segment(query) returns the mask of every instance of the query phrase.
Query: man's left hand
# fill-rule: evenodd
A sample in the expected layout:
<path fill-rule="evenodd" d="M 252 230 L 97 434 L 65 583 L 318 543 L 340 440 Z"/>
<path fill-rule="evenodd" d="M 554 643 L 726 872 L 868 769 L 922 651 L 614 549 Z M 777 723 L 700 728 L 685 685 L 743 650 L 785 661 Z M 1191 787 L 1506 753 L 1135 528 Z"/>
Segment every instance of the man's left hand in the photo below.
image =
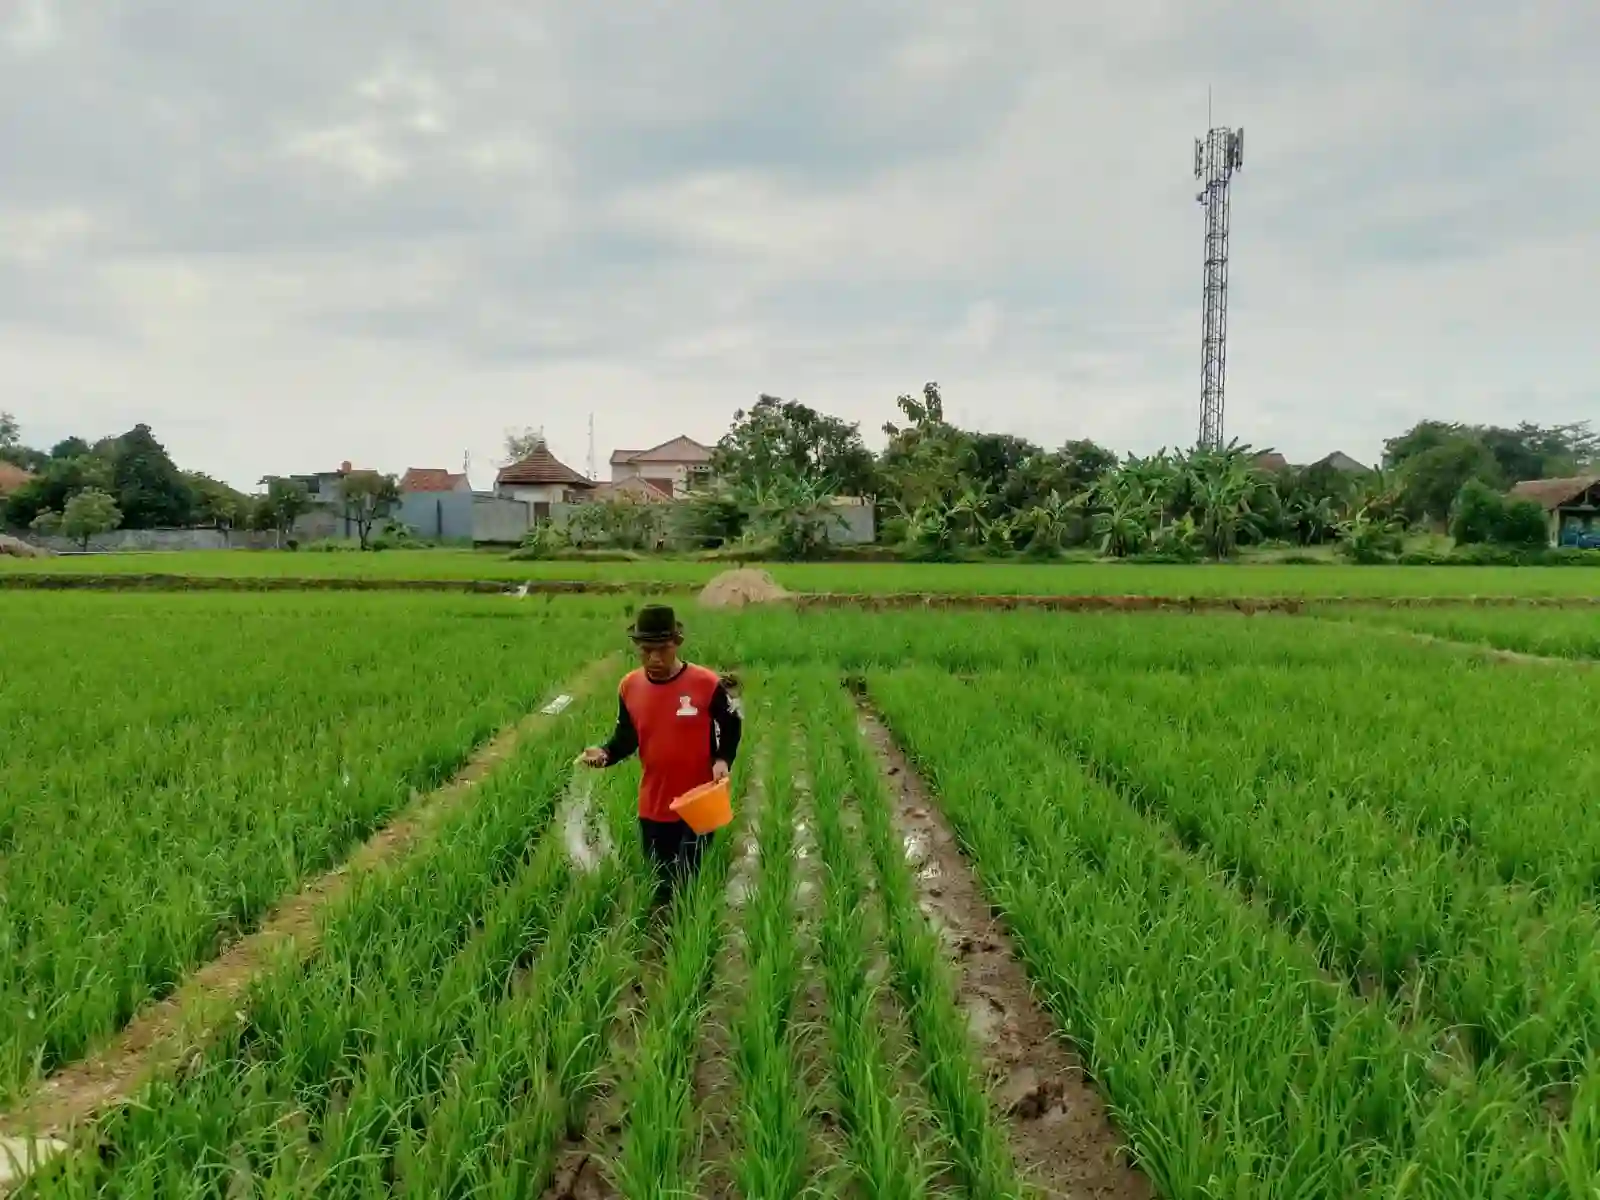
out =
<path fill-rule="evenodd" d="M 728 778 L 730 771 L 729 765 L 723 761 L 718 760 L 713 762 L 712 767 L 712 773 L 713 781 L 720 781 Z"/>

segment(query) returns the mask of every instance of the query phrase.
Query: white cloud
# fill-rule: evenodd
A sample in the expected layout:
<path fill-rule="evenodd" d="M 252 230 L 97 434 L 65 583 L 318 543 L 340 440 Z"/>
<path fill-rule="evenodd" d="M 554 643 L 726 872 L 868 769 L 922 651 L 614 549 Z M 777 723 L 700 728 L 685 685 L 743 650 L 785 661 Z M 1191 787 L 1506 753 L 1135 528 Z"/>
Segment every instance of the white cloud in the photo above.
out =
<path fill-rule="evenodd" d="M 0 26 L 0 105 L 20 118 L 0 130 L 7 194 L 0 212 L 0 371 L 27 433 L 39 442 L 150 421 L 185 462 L 248 484 L 268 470 L 354 458 L 387 467 L 493 459 L 505 426 L 542 425 L 568 460 L 582 464 L 592 410 L 601 447 L 717 433 L 761 390 L 796 396 L 878 429 L 897 395 L 938 378 L 955 414 L 1050 442 L 1090 435 L 1123 450 L 1190 441 L 1197 421 L 1200 227 L 1188 159 L 1213 84 L 1218 119 L 1248 128 L 1248 161 L 1236 189 L 1228 410 L 1231 433 L 1308 457 L 1337 446 L 1371 459 L 1383 438 L 1426 414 L 1507 422 L 1600 416 L 1589 343 L 1600 316 L 1600 171 L 1587 151 L 1600 137 L 1600 88 L 1586 55 L 1600 34 L 1600 9 L 1559 0 L 1504 5 L 1325 0 L 1291 7 L 1151 0 L 1096 7 L 1013 0 L 983 6 L 822 0 L 799 9 L 712 1 L 618 14 L 500 0 L 354 0 L 175 11 L 147 0 L 74 8 L 68 22 L 45 0 L 18 0 Z"/>

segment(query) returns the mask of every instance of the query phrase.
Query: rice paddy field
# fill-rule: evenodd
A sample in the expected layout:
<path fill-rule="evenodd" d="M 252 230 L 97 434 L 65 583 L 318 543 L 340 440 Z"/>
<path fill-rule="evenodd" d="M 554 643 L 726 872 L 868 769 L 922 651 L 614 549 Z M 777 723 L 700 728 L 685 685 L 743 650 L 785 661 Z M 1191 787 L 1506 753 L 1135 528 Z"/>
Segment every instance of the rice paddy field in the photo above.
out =
<path fill-rule="evenodd" d="M 1343 598 L 1444 597 L 1528 598 L 1600 602 L 1600 571 L 1578 567 L 1372 567 L 1327 563 L 1312 566 L 1246 562 L 1222 565 L 1121 564 L 1101 562 L 962 564 L 876 563 L 827 563 L 763 564 L 781 584 L 792 591 L 867 594 L 930 593 L 1014 595 L 1127 595 Z M 0 585 L 14 576 L 130 577 L 151 575 L 240 581 L 282 579 L 389 581 L 567 581 L 623 585 L 642 590 L 694 590 L 728 568 L 726 563 L 661 558 L 627 562 L 577 561 L 512 561 L 497 551 L 437 549 L 373 554 L 301 552 L 204 551 L 71 555 L 39 560 L 0 557 Z"/>
<path fill-rule="evenodd" d="M 1303 615 L 702 609 L 682 598 L 690 658 L 739 676 L 747 731 L 734 775 L 735 813 L 692 885 L 656 911 L 634 824 L 637 767 L 575 774 L 573 756 L 609 732 L 634 598 L 351 593 L 40 593 L 0 591 L 0 1181 L 30 1196 L 1043 1197 L 1590 1199 L 1600 1195 L 1600 748 L 1593 721 L 1600 609 L 1329 609 Z"/>

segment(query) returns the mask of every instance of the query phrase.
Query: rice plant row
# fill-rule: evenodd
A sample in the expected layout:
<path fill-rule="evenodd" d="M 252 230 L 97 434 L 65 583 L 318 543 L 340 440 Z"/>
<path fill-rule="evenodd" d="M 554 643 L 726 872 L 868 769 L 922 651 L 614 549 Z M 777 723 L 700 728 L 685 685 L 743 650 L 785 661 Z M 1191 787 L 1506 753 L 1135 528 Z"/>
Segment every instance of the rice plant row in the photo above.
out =
<path fill-rule="evenodd" d="M 744 989 L 732 1021 L 732 1069 L 740 1099 L 737 1122 L 738 1145 L 732 1172 L 741 1196 L 763 1200 L 799 1200 L 812 1184 L 810 1114 L 801 1061 L 800 1032 L 795 1022 L 804 959 L 797 931 L 796 823 L 798 811 L 791 768 L 792 740 L 780 734 L 793 725 L 794 696 L 786 691 L 770 716 L 779 736 L 772 738 L 762 782 L 763 804 L 756 837 L 758 877 L 744 912 Z"/>
<path fill-rule="evenodd" d="M 535 627 L 504 612 L 488 620 L 463 619 L 462 602 L 434 597 L 336 598 L 5 596 L 6 684 L 0 695 L 0 953 L 0 1111 L 30 1079 L 80 1055 L 96 1040 L 116 1031 L 141 1004 L 166 992 L 305 878 L 329 867 L 417 792 L 442 783 L 480 741 L 531 707 L 610 643 L 608 624 L 584 610 Z"/>
<path fill-rule="evenodd" d="M 1570 1080 L 1600 1046 L 1600 918 L 1585 895 L 1504 882 L 1494 860 L 1468 841 L 1436 836 L 1395 810 L 1430 769 L 1373 754 L 1360 726 L 1335 732 L 1298 721 L 1252 673 L 1177 685 L 1170 675 L 1070 679 L 1050 693 L 1018 693 L 1002 679 L 983 684 L 983 695 L 993 696 L 1048 743 L 1082 755 L 1193 847 L 1208 854 L 1284 920 L 1327 947 L 1329 964 L 1360 986 L 1373 982 L 1454 1030 L 1475 1054 L 1531 1070 L 1539 1083 Z M 1531 798 L 1519 805 L 1525 821 L 1536 821 L 1540 800 Z"/>
<path fill-rule="evenodd" d="M 1593 1151 L 1580 1140 L 1589 1123 L 1554 1128 L 1517 1080 L 1440 1056 L 1431 1030 L 1411 1022 L 1381 997 L 1362 999 L 1325 975 L 1311 946 L 1295 938 L 1169 839 L 1168 832 L 1037 738 L 1014 708 L 992 708 L 1000 690 L 987 691 L 976 708 L 971 684 L 918 670 L 873 675 L 870 686 L 888 718 L 934 783 L 992 899 L 1002 907 L 1064 1030 L 1078 1041 L 1147 1174 L 1167 1195 L 1224 1197 L 1575 1197 L 1591 1195 Z"/>
<path fill-rule="evenodd" d="M 629 967 L 633 859 L 621 860 L 590 876 L 573 871 L 550 824 L 555 801 L 570 774 L 570 748 L 550 739 L 525 747 L 482 787 L 475 804 L 450 818 L 426 847 L 394 869 L 365 877 L 330 917 L 317 954 L 306 964 L 287 962 L 258 982 L 241 1011 L 239 1024 L 176 1079 L 159 1080 L 135 1101 L 104 1117 L 98 1140 L 34 1180 L 40 1195 L 188 1194 L 233 1184 L 276 1194 L 358 1195 L 451 1173 L 476 1177 L 479 1164 L 450 1157 L 463 1140 L 453 1136 L 441 1096 L 470 1086 L 479 1098 L 506 1080 L 484 1039 L 529 1029 L 530 1005 L 555 1011 L 533 1026 L 550 1034 L 538 1053 L 523 1046 L 523 1060 L 560 1061 L 566 1081 L 582 1078 L 571 1049 L 598 1028 L 592 1018 Z M 613 788 L 612 817 L 631 799 Z M 593 720 L 604 706 L 592 701 L 577 710 Z"/>
<path fill-rule="evenodd" d="M 874 942 L 869 921 L 868 880 L 861 861 L 861 848 L 845 823 L 842 801 L 850 792 L 850 779 L 834 736 L 806 738 L 806 767 L 822 875 L 822 910 L 819 933 L 819 960 L 825 994 L 827 1032 L 831 1055 L 831 1091 L 846 1141 L 849 1167 L 863 1194 L 888 1200 L 912 1200 L 932 1194 L 935 1160 L 915 1133 L 911 1100 L 900 1087 L 897 1068 L 879 1013 L 880 989 L 874 978 Z"/>
<path fill-rule="evenodd" d="M 836 679 L 825 673 L 808 677 L 803 706 L 810 715 L 807 730 L 810 741 L 824 746 L 830 760 L 838 753 L 843 760 L 841 773 L 861 819 L 861 833 L 874 869 L 892 980 L 911 1031 L 924 1088 L 953 1167 L 966 1195 L 982 1200 L 1013 1200 L 1027 1193 L 1013 1163 L 1003 1127 L 987 1093 L 975 1054 L 968 1018 L 960 1003 L 946 950 L 919 906 L 913 874 L 894 826 L 879 765 L 857 730 L 853 704 Z"/>

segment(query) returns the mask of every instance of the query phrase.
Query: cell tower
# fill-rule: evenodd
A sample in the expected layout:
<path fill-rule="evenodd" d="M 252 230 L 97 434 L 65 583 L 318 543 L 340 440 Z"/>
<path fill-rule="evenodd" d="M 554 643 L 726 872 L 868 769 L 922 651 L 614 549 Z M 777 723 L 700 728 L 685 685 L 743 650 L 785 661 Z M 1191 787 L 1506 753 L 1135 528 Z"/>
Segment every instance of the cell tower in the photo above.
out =
<path fill-rule="evenodd" d="M 1230 181 L 1235 170 L 1242 169 L 1243 129 L 1211 128 L 1205 138 L 1195 140 L 1194 165 L 1195 177 L 1204 183 L 1196 198 L 1206 211 L 1202 348 L 1202 399 L 1198 446 L 1203 449 L 1221 449 L 1224 443 L 1224 401 L 1226 366 L 1227 302 L 1230 213 Z"/>
<path fill-rule="evenodd" d="M 597 480 L 597 466 L 594 415 L 591 411 L 588 418 L 588 446 L 587 473 L 590 480 Z"/>

